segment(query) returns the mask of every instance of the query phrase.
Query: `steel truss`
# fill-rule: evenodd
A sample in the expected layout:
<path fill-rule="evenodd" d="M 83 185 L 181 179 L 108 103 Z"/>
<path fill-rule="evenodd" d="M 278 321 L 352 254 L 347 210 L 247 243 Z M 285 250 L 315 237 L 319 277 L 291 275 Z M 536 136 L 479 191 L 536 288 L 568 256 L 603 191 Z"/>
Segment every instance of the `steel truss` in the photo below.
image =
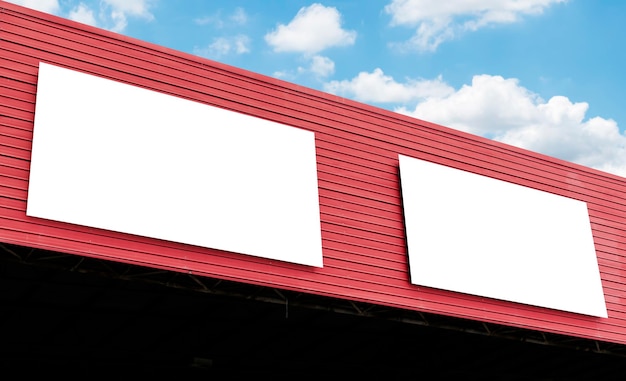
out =
<path fill-rule="evenodd" d="M 9 244 L 0 243 L 0 254 L 4 260 L 15 261 L 24 265 L 49 267 L 60 271 L 75 272 L 120 280 L 150 284 L 182 290 L 189 292 L 203 293 L 236 299 L 284 305 L 286 318 L 289 316 L 289 310 L 293 307 L 366 317 L 479 335 L 497 338 L 564 348 L 613 356 L 626 357 L 626 345 L 612 343 L 502 325 L 397 308 L 343 299 L 321 296 L 275 288 L 206 277 L 180 272 L 156 269 L 135 265 Z"/>

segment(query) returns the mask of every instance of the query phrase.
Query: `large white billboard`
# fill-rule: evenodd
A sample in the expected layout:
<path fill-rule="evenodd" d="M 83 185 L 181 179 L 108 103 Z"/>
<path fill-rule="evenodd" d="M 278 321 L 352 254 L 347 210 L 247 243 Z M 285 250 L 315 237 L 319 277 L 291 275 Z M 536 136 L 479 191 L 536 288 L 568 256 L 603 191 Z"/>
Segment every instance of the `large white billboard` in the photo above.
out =
<path fill-rule="evenodd" d="M 399 156 L 403 206 L 407 238 L 411 282 L 418 285 L 510 301 L 600 317 L 608 317 L 586 203 L 581 201 L 405 156 Z"/>
<path fill-rule="evenodd" d="M 47 64 L 41 62 L 39 70 L 32 155 L 26 215 L 65 222 L 318 267 L 323 266 L 315 142 L 314 133 L 289 126 Z"/>

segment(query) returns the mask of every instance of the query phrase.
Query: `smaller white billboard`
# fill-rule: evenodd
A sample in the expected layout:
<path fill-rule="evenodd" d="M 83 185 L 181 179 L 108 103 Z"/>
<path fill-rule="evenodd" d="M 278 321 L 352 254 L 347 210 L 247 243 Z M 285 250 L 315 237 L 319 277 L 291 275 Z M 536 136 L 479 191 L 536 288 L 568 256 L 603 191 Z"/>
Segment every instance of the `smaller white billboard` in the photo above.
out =
<path fill-rule="evenodd" d="M 606 318 L 607 313 L 586 202 L 553 194 L 421 160 L 400 155 L 400 173 L 411 282 L 419 285 Z"/>
<path fill-rule="evenodd" d="M 74 71 L 42 63 L 39 69 L 31 166 L 26 215 L 37 217 L 301 264 L 322 267 L 322 253 L 315 141 L 313 132 Z"/>

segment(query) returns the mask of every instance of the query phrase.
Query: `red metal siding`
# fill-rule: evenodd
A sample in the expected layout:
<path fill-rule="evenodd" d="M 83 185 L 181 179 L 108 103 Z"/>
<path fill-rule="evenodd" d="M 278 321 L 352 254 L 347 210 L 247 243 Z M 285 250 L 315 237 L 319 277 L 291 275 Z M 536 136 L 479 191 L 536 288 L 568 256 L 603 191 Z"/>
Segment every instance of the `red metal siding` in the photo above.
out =
<path fill-rule="evenodd" d="M 626 179 L 523 150 L 302 87 L 12 5 L 1 2 L 0 13 L 0 241 L 233 280 L 398 307 L 626 344 L 626 307 L 623 302 L 624 266 L 626 262 Z M 315 132 L 317 156 L 324 262 L 324 268 L 315 268 L 29 217 L 25 214 L 38 65 L 40 61 L 264 118 Z M 398 153 L 588 202 L 589 211 L 609 316 L 603 319 L 410 285 L 398 176 Z"/>

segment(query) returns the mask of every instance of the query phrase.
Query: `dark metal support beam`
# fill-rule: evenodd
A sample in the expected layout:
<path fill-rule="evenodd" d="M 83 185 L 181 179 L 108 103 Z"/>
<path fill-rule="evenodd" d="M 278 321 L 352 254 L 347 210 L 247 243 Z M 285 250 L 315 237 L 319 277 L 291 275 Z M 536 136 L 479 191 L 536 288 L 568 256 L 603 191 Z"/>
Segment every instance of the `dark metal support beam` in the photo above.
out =
<path fill-rule="evenodd" d="M 134 282 L 140 282 L 196 292 L 262 302 L 284 305 L 287 318 L 290 307 L 294 307 L 382 319 L 416 325 L 425 326 L 486 336 L 609 355 L 626 357 L 626 346 L 617 344 L 512 327 L 490 323 L 450 317 L 429 313 L 399 309 L 373 304 L 307 294 L 280 289 L 209 278 L 201 278 L 195 275 L 161 270 L 154 270 L 139 266 L 84 257 L 0 243 L 0 255 L 10 260 L 33 266 L 48 266 L 62 271 L 86 273 Z"/>

